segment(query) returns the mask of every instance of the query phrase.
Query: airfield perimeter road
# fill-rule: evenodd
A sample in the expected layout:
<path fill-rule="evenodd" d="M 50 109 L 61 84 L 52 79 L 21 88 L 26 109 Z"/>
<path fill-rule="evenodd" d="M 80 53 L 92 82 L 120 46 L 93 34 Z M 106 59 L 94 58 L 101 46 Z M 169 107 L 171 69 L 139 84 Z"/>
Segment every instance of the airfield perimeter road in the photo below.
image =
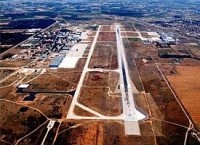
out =
<path fill-rule="evenodd" d="M 55 123 L 55 121 L 54 120 L 50 120 L 47 126 L 47 131 L 45 135 L 41 144 L 42 145 L 44 145 L 46 138 L 49 132 L 53 127 Z"/>

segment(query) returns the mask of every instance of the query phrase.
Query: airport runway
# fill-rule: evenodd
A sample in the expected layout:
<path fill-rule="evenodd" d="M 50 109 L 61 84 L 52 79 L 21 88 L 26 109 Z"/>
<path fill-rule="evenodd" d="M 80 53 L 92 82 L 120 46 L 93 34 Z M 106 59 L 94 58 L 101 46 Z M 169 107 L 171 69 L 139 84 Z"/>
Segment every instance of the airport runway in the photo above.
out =
<path fill-rule="evenodd" d="M 120 73 L 120 88 L 122 93 L 122 97 L 123 109 L 124 118 L 125 134 L 128 135 L 141 135 L 138 120 L 141 119 L 137 117 L 140 117 L 139 113 L 136 109 L 134 101 L 133 90 L 132 92 L 131 82 L 128 71 L 128 67 L 126 59 L 125 52 L 123 44 L 122 37 L 120 31 L 120 25 L 116 25 L 116 35 L 117 41 L 118 57 L 118 61 Z"/>

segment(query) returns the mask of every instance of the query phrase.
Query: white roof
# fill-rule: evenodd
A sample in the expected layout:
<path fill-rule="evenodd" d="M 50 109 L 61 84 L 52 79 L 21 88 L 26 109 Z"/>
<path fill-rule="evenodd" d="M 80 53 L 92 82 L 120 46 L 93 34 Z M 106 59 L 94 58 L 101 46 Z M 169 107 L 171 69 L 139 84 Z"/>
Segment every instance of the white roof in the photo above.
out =
<path fill-rule="evenodd" d="M 160 37 L 160 35 L 156 32 L 147 32 L 147 34 L 152 36 L 156 36 Z"/>
<path fill-rule="evenodd" d="M 77 44 L 73 46 L 68 52 L 65 57 L 62 61 L 59 66 L 59 68 L 75 68 L 76 66 L 77 61 L 78 63 L 79 58 L 81 58 L 84 53 L 85 49 L 87 48 L 88 44 Z"/>
<path fill-rule="evenodd" d="M 66 57 L 66 59 L 65 57 L 61 63 L 60 62 L 59 68 L 75 68 L 76 64 L 77 63 L 79 58 L 77 57 Z"/>
<path fill-rule="evenodd" d="M 87 39 L 88 37 L 87 32 L 83 32 L 81 35 L 81 39 Z"/>
<path fill-rule="evenodd" d="M 170 41 L 176 41 L 171 37 L 167 37 L 167 40 Z"/>
<path fill-rule="evenodd" d="M 152 37 L 151 40 L 154 41 L 159 41 L 162 40 L 158 37 Z"/>
<path fill-rule="evenodd" d="M 148 39 L 146 38 L 141 38 L 142 41 L 148 41 Z"/>
<path fill-rule="evenodd" d="M 30 43 L 26 43 L 28 44 L 23 44 L 20 46 L 25 47 L 29 47 L 33 45 Z"/>
<path fill-rule="evenodd" d="M 32 28 L 34 29 L 28 29 L 28 32 L 34 32 L 42 30 L 39 28 L 36 29 Z"/>
<path fill-rule="evenodd" d="M 21 84 L 17 87 L 20 88 L 28 88 L 29 86 L 29 84 Z"/>

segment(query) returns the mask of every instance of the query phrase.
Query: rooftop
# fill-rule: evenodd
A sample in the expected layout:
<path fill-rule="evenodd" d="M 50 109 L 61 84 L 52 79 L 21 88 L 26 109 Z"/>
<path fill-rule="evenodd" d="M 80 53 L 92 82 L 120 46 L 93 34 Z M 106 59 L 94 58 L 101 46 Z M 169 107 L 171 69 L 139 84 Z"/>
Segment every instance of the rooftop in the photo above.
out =
<path fill-rule="evenodd" d="M 20 84 L 17 88 L 22 89 L 30 87 L 29 86 L 29 84 Z"/>

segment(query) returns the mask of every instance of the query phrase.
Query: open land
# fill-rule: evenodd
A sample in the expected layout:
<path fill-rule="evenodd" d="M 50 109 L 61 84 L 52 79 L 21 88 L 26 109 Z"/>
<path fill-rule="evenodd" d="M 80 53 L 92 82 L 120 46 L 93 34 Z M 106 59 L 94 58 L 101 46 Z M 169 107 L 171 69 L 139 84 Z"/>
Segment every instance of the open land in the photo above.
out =
<path fill-rule="evenodd" d="M 170 138 L 170 133 L 167 131 L 165 131 L 166 126 L 171 126 L 168 124 L 164 124 L 161 122 L 172 122 L 176 124 L 180 124 L 188 127 L 189 123 L 186 116 L 188 115 L 184 113 L 182 108 L 177 101 L 166 82 L 158 68 L 156 63 L 166 63 L 166 62 L 170 63 L 171 61 L 170 59 L 166 60 L 158 58 L 158 51 L 154 45 L 145 45 L 140 41 L 132 41 L 132 39 L 124 39 L 124 45 L 126 49 L 127 53 L 127 59 L 130 59 L 130 63 L 128 62 L 129 66 L 129 70 L 132 74 L 135 72 L 135 76 L 139 76 L 132 79 L 137 88 L 142 91 L 143 90 L 146 92 L 145 99 L 136 99 L 136 103 L 137 101 L 139 105 L 142 100 L 143 104 L 141 107 L 148 112 L 149 112 L 150 118 L 153 122 L 152 126 L 157 140 L 157 142 L 166 144 L 166 140 L 162 137 L 163 135 L 167 138 Z M 184 133 L 188 130 L 178 127 L 172 126 L 174 131 L 177 132 L 177 136 L 174 136 L 174 141 L 172 144 L 178 143 L 178 136 L 182 136 L 184 139 Z M 144 102 L 148 103 L 145 105 L 144 104 Z M 168 66 L 169 71 L 170 70 Z M 161 66 L 163 65 L 158 65 Z M 156 126 L 155 124 L 156 121 Z"/>
<path fill-rule="evenodd" d="M 139 35 L 137 33 L 133 32 L 122 32 L 121 34 L 122 36 L 131 37 L 138 37 Z"/>
<path fill-rule="evenodd" d="M 0 80 L 1 80 L 5 77 L 13 73 L 15 71 L 13 70 L 1 69 L 0 72 Z"/>
<path fill-rule="evenodd" d="M 43 74 L 39 76 L 32 81 L 31 80 L 29 90 L 43 90 L 41 89 L 51 91 L 55 90 L 56 91 L 62 91 L 72 89 L 74 86 L 74 84 L 70 82 L 68 82 L 68 81 L 58 77 L 51 74 Z"/>
<path fill-rule="evenodd" d="M 69 108 L 72 99 L 69 95 L 61 94 L 44 94 L 40 93 L 42 94 L 36 94 L 36 99 L 34 101 L 28 102 L 23 102 L 23 103 L 32 107 L 40 109 L 48 118 L 52 118 L 61 119 L 66 117 L 66 112 Z"/>
<path fill-rule="evenodd" d="M 8 60 L 4 60 L 0 61 L 0 67 L 20 67 L 25 65 L 31 62 L 29 61 L 31 60 L 23 60 L 17 59 L 19 60 L 10 60 L 12 61 Z"/>
<path fill-rule="evenodd" d="M 84 83 L 84 88 L 83 86 L 81 90 L 81 94 L 79 97 L 79 102 L 103 114 L 110 116 L 115 115 L 119 115 L 121 114 L 121 110 L 118 108 L 121 108 L 121 100 L 119 95 L 114 93 L 114 91 L 117 86 L 119 76 L 118 74 L 113 72 L 109 73 L 90 72 L 90 73 L 87 74 Z"/>
<path fill-rule="evenodd" d="M 104 25 L 106 26 L 102 26 L 100 31 L 104 32 L 108 32 L 115 31 L 115 25 Z"/>
<path fill-rule="evenodd" d="M 113 69 L 117 69 L 118 66 L 117 61 L 117 57 L 116 44 L 112 42 L 97 42 L 95 48 L 94 55 L 93 53 L 92 58 L 90 64 L 90 68 L 98 68 Z"/>
<path fill-rule="evenodd" d="M 200 109 L 199 103 L 200 85 L 200 76 L 199 78 L 200 71 L 200 67 L 198 66 L 190 66 L 192 67 L 186 66 L 178 66 L 176 69 L 177 74 L 167 76 L 168 79 L 171 85 L 174 89 L 179 98 L 187 110 L 190 115 L 193 119 L 193 120 L 199 128 L 200 126 L 199 121 L 200 123 L 200 114 L 198 110 Z"/>
<path fill-rule="evenodd" d="M 105 145 L 200 145 L 200 95 L 200 21 L 199 0 L 177 1 L 170 0 L 166 1 L 159 0 L 153 1 L 147 0 L 121 1 L 111 0 L 107 1 L 85 0 L 68 2 L 63 0 L 55 1 L 50 0 L 34 1 L 5 0 L 0 2 L 0 110 L 0 144 L 5 145 Z"/>
<path fill-rule="evenodd" d="M 0 106 L 2 111 L 1 114 L 1 127 L 0 129 L 2 134 L 4 134 L 4 137 L 1 137 L 1 141 L 4 141 L 9 143 L 12 144 L 16 143 L 16 141 L 27 134 L 31 132 L 36 128 L 47 120 L 44 116 L 37 111 L 26 107 L 24 107 L 21 105 L 15 104 L 10 102 L 4 101 L 1 100 L 1 106 Z M 8 119 L 11 118 L 13 119 Z"/>
<path fill-rule="evenodd" d="M 82 121 L 82 123 L 76 123 L 71 126 L 78 126 L 74 129 L 70 129 L 65 131 L 64 129 L 60 131 L 59 132 L 58 139 L 55 144 L 74 144 L 79 143 L 91 145 L 95 143 L 96 144 L 106 144 L 125 145 L 131 145 L 135 143 L 142 145 L 148 145 L 146 144 L 153 145 L 154 143 L 154 139 L 151 134 L 152 132 L 151 130 L 148 122 L 141 122 L 142 130 L 142 136 L 125 136 L 124 133 L 123 126 L 122 122 L 108 121 L 97 121 L 93 120 L 89 121 Z M 64 122 L 61 128 L 70 123 Z M 79 134 L 76 133 L 79 132 Z"/>
<path fill-rule="evenodd" d="M 97 40 L 100 41 L 116 41 L 116 37 L 115 32 L 101 32 L 100 31 L 99 36 Z"/>
<path fill-rule="evenodd" d="M 1 60 L 0 67 L 1 78 L 4 79 L 0 84 L 0 106 L 3 111 L 0 116 L 1 122 L 0 126 L 1 136 L 0 144 L 28 144 L 32 145 L 44 143 L 45 144 L 85 144 L 89 145 L 98 144 L 131 145 L 136 144 L 141 145 L 170 144 L 182 145 L 187 142 L 190 145 L 194 145 L 198 144 L 198 136 L 196 137 L 199 128 L 200 116 L 198 112 L 199 108 L 198 96 L 199 92 L 199 59 L 198 46 L 189 44 L 181 45 L 174 45 L 167 48 L 162 48 L 153 43 L 145 44 L 141 38 L 150 38 L 144 27 L 136 25 L 136 27 L 131 23 L 124 21 L 120 27 L 124 49 L 125 57 L 128 67 L 128 72 L 131 82 L 128 86 L 134 88 L 133 97 L 137 109 L 140 113 L 144 114 L 146 118 L 138 121 L 140 131 L 140 135 L 126 135 L 124 121 L 126 121 L 122 99 L 122 91 L 120 82 L 121 76 L 118 56 L 119 58 L 116 36 L 117 33 L 115 24 L 106 23 L 96 29 L 92 26 L 92 31 L 88 32 L 88 38 L 80 41 L 83 44 L 89 44 L 83 55 L 78 61 L 74 68 L 52 68 L 48 66 L 63 50 L 58 51 L 57 48 L 50 47 L 49 54 L 44 49 L 39 53 L 36 52 L 32 57 L 33 61 L 29 59 L 14 59 Z M 60 34 L 61 29 L 57 26 L 50 29 L 52 35 L 56 34 Z M 29 84 L 28 88 L 20 90 L 17 86 L 23 83 Z M 185 55 L 190 55 L 191 58 L 182 58 L 177 60 L 171 57 Z M 30 96 L 34 96 L 32 100 L 25 100 Z M 142 33 L 135 28 L 142 28 Z M 55 42 L 50 41 L 45 45 L 48 45 Z M 52 36 L 52 40 L 56 40 L 56 36 Z M 161 57 L 164 53 L 168 57 Z M 16 49 L 12 54 L 17 53 Z M 43 53 L 48 54 L 43 57 Z M 62 29 L 64 32 L 69 30 Z M 75 35 L 79 35 L 78 31 Z M 17 55 L 21 55 L 20 51 Z M 71 49 L 66 46 L 66 49 Z"/>

